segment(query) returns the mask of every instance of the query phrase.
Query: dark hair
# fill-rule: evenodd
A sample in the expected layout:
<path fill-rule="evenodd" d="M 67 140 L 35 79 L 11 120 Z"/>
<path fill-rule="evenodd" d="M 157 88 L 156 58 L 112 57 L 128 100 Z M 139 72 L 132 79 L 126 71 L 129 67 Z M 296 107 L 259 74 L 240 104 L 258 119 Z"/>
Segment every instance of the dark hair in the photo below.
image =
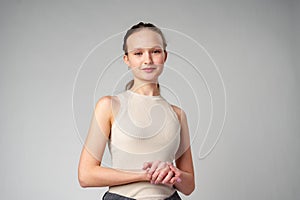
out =
<path fill-rule="evenodd" d="M 126 33 L 123 40 L 123 50 L 125 55 L 129 54 L 128 53 L 127 45 L 127 41 L 128 37 L 134 33 L 139 31 L 142 29 L 146 28 L 151 30 L 157 33 L 161 36 L 163 43 L 163 48 L 165 52 L 166 50 L 167 44 L 164 35 L 160 29 L 153 24 L 149 23 L 139 22 L 139 23 L 131 27 Z M 128 90 L 133 86 L 134 82 L 134 80 L 131 80 L 126 84 L 125 89 Z M 158 84 L 158 88 L 160 91 L 159 82 Z"/>

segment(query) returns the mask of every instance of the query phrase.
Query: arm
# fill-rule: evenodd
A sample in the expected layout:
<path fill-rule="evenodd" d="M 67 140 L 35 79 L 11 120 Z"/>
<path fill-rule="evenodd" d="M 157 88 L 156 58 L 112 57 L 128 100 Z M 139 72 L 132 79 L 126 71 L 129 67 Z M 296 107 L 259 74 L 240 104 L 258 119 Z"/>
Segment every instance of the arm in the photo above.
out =
<path fill-rule="evenodd" d="M 109 138 L 112 121 L 113 114 L 112 103 L 115 100 L 110 96 L 105 96 L 100 99 L 97 103 L 86 140 L 82 150 L 78 168 L 78 176 L 79 182 L 82 187 L 98 187 L 118 185 L 124 184 L 132 182 L 143 181 L 149 180 L 148 176 L 144 171 L 138 172 L 130 172 L 118 170 L 101 166 L 101 162 L 102 158 L 108 138 Z"/>
<path fill-rule="evenodd" d="M 175 170 L 175 176 L 177 172 L 178 173 L 182 174 L 180 176 L 181 182 L 175 182 L 174 186 L 181 192 L 186 195 L 190 194 L 194 191 L 195 187 L 195 185 L 193 163 L 190 144 L 190 139 L 188 126 L 187 119 L 186 115 L 184 111 L 179 109 L 175 112 L 177 113 L 181 113 L 179 118 L 181 123 L 181 140 L 179 149 L 176 156 L 176 171 L 174 167 L 173 166 L 173 170 Z"/>
<path fill-rule="evenodd" d="M 93 156 L 92 157 L 85 147 L 84 148 L 81 155 L 79 167 L 79 181 L 81 186 L 84 187 L 100 187 L 118 185 L 124 184 L 132 182 L 143 181 L 148 181 L 149 179 L 145 173 L 141 172 L 142 173 L 134 172 L 128 172 L 114 169 L 110 168 L 102 167 L 100 162 L 96 160 Z"/>
<path fill-rule="evenodd" d="M 148 172 L 151 176 L 151 183 L 159 184 L 158 183 L 169 185 L 172 185 L 178 189 L 181 192 L 186 195 L 188 195 L 192 193 L 195 187 L 194 176 L 193 164 L 191 151 L 190 144 L 189 134 L 187 121 L 185 113 L 180 109 L 178 107 L 174 107 L 174 109 L 177 114 L 181 124 L 181 134 L 180 145 L 176 155 L 176 167 L 169 163 L 158 161 L 151 162 L 145 163 L 143 169 L 149 169 Z"/>

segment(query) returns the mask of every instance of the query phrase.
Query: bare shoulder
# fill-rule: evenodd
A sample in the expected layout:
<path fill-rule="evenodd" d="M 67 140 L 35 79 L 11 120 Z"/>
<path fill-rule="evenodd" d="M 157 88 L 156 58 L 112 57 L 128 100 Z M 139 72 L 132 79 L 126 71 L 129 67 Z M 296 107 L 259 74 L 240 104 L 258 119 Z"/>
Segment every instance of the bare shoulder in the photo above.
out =
<path fill-rule="evenodd" d="M 111 105 L 113 98 L 112 96 L 106 95 L 108 96 L 104 96 L 99 99 L 96 104 L 96 109 L 100 108 L 101 109 L 109 107 Z"/>
<path fill-rule="evenodd" d="M 179 120 L 180 121 L 182 121 L 185 117 L 186 119 L 186 115 L 183 109 L 175 105 L 170 104 L 172 105 L 171 106 L 177 115 Z"/>
<path fill-rule="evenodd" d="M 112 104 L 117 103 L 119 102 L 118 98 L 115 96 L 113 96 L 107 95 L 102 97 L 97 101 L 96 108 L 99 107 L 101 107 L 109 109 L 109 108 L 111 109 Z"/>
<path fill-rule="evenodd" d="M 106 120 L 109 120 L 110 124 L 112 124 L 114 120 L 114 116 L 115 116 L 120 105 L 119 98 L 116 96 L 111 96 L 107 95 L 100 98 L 96 104 L 95 112 L 98 117 L 101 115 L 103 120 L 104 115 Z"/>
<path fill-rule="evenodd" d="M 106 95 L 108 96 L 103 96 L 97 101 L 95 109 L 95 112 L 98 116 L 99 114 L 103 115 L 103 114 L 107 116 L 111 117 L 112 110 L 112 106 L 115 98 L 112 96 Z"/>

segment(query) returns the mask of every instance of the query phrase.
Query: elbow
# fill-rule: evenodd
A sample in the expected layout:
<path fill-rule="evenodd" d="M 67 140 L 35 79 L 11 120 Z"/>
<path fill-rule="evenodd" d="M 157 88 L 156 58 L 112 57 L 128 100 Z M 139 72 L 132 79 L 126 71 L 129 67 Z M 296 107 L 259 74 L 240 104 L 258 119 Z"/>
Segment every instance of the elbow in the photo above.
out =
<path fill-rule="evenodd" d="M 181 193 L 185 194 L 183 195 L 189 196 L 191 194 L 193 194 L 191 193 L 195 190 L 194 189 L 193 187 L 192 189 L 190 189 Z"/>
<path fill-rule="evenodd" d="M 191 184 L 188 188 L 187 186 L 186 190 L 182 191 L 183 194 L 187 196 L 191 195 L 192 193 L 195 189 L 195 183 Z"/>
<path fill-rule="evenodd" d="M 194 192 L 195 187 L 192 188 L 185 193 L 186 196 L 190 196 L 188 195 L 192 194 L 193 190 Z"/>
<path fill-rule="evenodd" d="M 88 185 L 85 178 L 83 176 L 79 175 L 78 176 L 78 181 L 81 187 L 84 188 L 88 187 Z"/>
<path fill-rule="evenodd" d="M 82 170 L 79 169 L 78 174 L 78 181 L 81 187 L 84 188 L 89 187 L 87 174 Z"/>
<path fill-rule="evenodd" d="M 191 195 L 194 190 L 194 188 L 186 191 L 183 191 L 182 193 L 187 196 Z"/>
<path fill-rule="evenodd" d="M 86 181 L 85 180 L 85 179 L 79 177 L 78 180 L 81 187 L 84 188 L 88 187 L 88 185 Z"/>

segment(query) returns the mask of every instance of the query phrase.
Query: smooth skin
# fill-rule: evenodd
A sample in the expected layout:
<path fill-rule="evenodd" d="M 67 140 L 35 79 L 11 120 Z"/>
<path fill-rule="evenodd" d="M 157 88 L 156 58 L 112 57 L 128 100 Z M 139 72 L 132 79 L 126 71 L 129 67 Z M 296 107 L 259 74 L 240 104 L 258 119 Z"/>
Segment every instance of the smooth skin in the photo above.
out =
<path fill-rule="evenodd" d="M 114 121 L 114 111 L 112 105 L 120 106 L 117 97 L 113 96 L 104 96 L 97 102 L 88 135 L 93 135 L 93 132 L 100 132 L 103 134 L 97 134 L 97 141 L 101 141 L 96 146 L 92 153 L 87 145 L 83 146 L 78 168 L 78 176 L 79 182 L 82 187 L 99 187 L 121 185 L 134 182 L 147 181 L 153 184 L 163 184 L 176 187 L 176 189 L 186 195 L 191 194 L 195 187 L 194 177 L 194 173 L 192 157 L 190 146 L 188 126 L 185 112 L 177 106 L 171 105 L 175 112 L 181 125 L 181 137 L 179 149 L 176 156 L 175 164 L 157 160 L 144 163 L 139 172 L 123 171 L 102 166 L 101 162 L 107 140 L 110 136 L 111 126 Z M 145 95 L 159 95 L 159 91 L 157 87 L 158 79 L 159 75 L 163 72 L 163 66 L 167 58 L 167 52 L 163 50 L 162 46 L 163 42 L 161 36 L 157 33 L 149 29 L 143 29 L 132 34 L 127 40 L 128 54 L 123 57 L 124 62 L 131 68 L 134 78 L 134 84 L 131 90 L 137 93 Z M 151 68 L 150 71 L 146 71 L 145 68 Z"/>

